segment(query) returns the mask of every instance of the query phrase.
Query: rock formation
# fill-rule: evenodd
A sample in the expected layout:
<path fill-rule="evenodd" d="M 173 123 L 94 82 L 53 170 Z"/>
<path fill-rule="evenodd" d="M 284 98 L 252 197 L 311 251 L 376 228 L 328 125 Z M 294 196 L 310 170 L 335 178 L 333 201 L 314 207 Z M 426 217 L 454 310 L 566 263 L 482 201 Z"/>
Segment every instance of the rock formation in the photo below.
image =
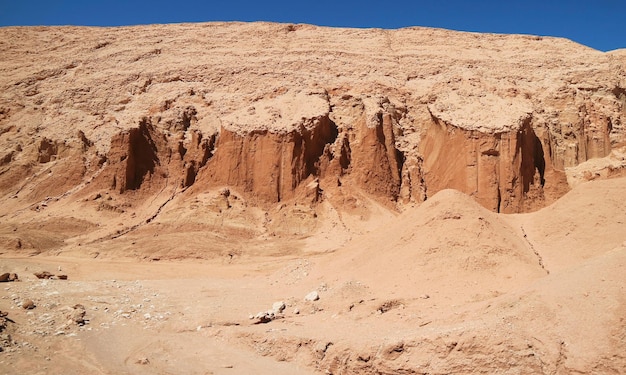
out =
<path fill-rule="evenodd" d="M 233 368 L 240 373 L 296 373 L 300 369 L 332 373 L 619 373 L 625 366 L 623 268 L 626 263 L 624 179 L 584 182 L 626 175 L 626 51 L 602 53 L 563 39 L 513 35 L 474 34 L 422 28 L 394 30 L 360 30 L 263 23 L 212 23 L 111 28 L 53 27 L 0 27 L 0 228 L 1 281 L 18 281 L 14 269 L 29 271 L 21 282 L 4 284 L 2 300 L 12 301 L 12 320 L 0 311 L 0 349 L 13 353 L 0 364 L 0 372 L 46 368 L 48 373 L 136 373 L 138 363 L 153 372 L 188 373 Z M 274 301 L 271 309 L 249 316 L 253 324 L 241 324 L 242 315 Z M 52 356 L 47 348 L 86 356 Z M 537 212 L 520 215 L 496 214 L 534 211 L 555 202 Z"/>
<path fill-rule="evenodd" d="M 530 211 L 551 202 L 568 190 L 565 169 L 595 158 L 604 158 L 626 141 L 626 61 L 621 53 L 602 53 L 562 39 L 507 35 L 484 35 L 423 28 L 355 30 L 263 23 L 212 23 L 206 24 L 105 28 L 41 27 L 0 29 L 1 96 L 0 101 L 0 194 L 28 202 L 83 189 L 86 181 L 93 182 L 89 191 L 104 189 L 117 194 L 132 194 L 136 200 L 166 189 L 192 189 L 198 193 L 216 186 L 230 186 L 263 205 L 304 197 L 317 201 L 338 188 L 346 195 L 363 193 L 391 206 L 423 201 L 444 188 L 454 188 L 469 194 L 490 210 L 505 212 Z"/>

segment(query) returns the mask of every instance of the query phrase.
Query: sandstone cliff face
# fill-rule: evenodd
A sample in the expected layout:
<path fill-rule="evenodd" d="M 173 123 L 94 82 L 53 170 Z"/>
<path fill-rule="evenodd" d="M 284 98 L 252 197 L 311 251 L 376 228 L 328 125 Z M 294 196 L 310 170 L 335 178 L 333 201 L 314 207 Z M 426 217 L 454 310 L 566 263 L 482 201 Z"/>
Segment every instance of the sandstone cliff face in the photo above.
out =
<path fill-rule="evenodd" d="M 337 131 L 331 124 L 329 119 L 326 117 L 318 120 L 313 129 L 292 130 L 286 134 L 280 134 L 263 131 L 238 134 L 222 128 L 217 144 L 217 151 L 202 173 L 202 181 L 209 185 L 224 185 L 237 187 L 248 193 L 253 194 L 263 202 L 275 203 L 293 198 L 295 190 L 310 176 L 319 176 L 319 161 L 326 144 L 333 141 Z"/>
<path fill-rule="evenodd" d="M 621 53 L 601 53 L 565 40 L 523 36 L 484 35 L 418 28 L 391 31 L 331 29 L 302 25 L 215 23 L 104 29 L 90 28 L 0 28 L 0 87 L 0 184 L 2 196 L 21 198 L 24 187 L 47 186 L 44 190 L 30 189 L 30 200 L 82 190 L 89 183 L 87 191 L 107 190 L 141 200 L 166 188 L 196 194 L 221 186 L 229 186 L 263 205 L 301 198 L 318 202 L 338 192 L 345 195 L 364 194 L 392 207 L 425 200 L 441 189 L 454 188 L 469 194 L 490 210 L 504 212 L 531 211 L 552 202 L 568 190 L 565 170 L 595 158 L 607 157 L 626 142 L 626 61 Z"/>
<path fill-rule="evenodd" d="M 436 191 L 448 188 L 453 188 L 471 195 L 486 208 L 496 212 L 512 213 L 537 208 L 545 204 L 545 196 L 558 197 L 564 193 L 566 188 L 564 171 L 554 168 L 550 154 L 545 153 L 544 148 L 551 146 L 548 139 L 541 140 L 534 131 L 532 125 L 532 118 L 529 114 L 526 118 L 520 118 L 517 126 L 505 132 L 487 133 L 455 127 L 433 116 L 434 123 L 427 128 L 420 146 L 424 159 L 422 169 L 424 185 Z"/>
<path fill-rule="evenodd" d="M 49 287 L 60 287 L 56 305 L 113 301 L 109 312 L 87 306 L 97 324 L 84 340 L 63 340 L 64 335 L 33 335 L 57 327 L 25 318 L 19 335 L 39 339 L 4 362 L 4 366 L 60 368 L 59 373 L 78 362 L 77 372 L 135 372 L 138 365 L 128 352 L 149 356 L 152 372 L 181 372 L 178 364 L 201 343 L 206 364 L 230 350 L 224 361 L 245 374 L 245 361 L 256 370 L 260 355 L 316 371 L 360 373 L 619 373 L 625 366 L 623 268 L 626 263 L 624 179 L 582 185 L 552 206 L 528 215 L 496 215 L 468 200 L 473 199 L 492 212 L 530 212 L 551 203 L 582 181 L 626 175 L 626 51 L 601 53 L 562 39 L 461 33 L 430 29 L 374 30 L 331 29 L 304 25 L 216 23 L 118 28 L 0 28 L 0 254 L 4 268 L 65 267 L 73 283 L 32 289 L 28 280 L 10 293 L 50 301 Z M 76 361 L 50 360 L 42 347 L 58 346 L 69 352 L 112 344 L 95 336 L 124 321 L 119 349 L 104 356 L 84 356 Z M 268 330 L 258 325 L 237 324 L 251 311 L 278 296 L 299 309 L 277 323 L 289 329 Z M 300 297 L 317 288 L 321 301 L 303 304 Z M 128 346 L 127 337 L 139 331 L 152 334 Z M 134 304 L 150 298 L 150 319 Z M 159 290 L 158 296 L 140 285 L 140 278 Z M 174 340 L 166 345 L 151 345 L 166 335 Z M 111 288 L 127 277 L 131 288 Z M 194 363 L 188 372 L 212 370 Z M 190 312 L 189 300 L 203 300 Z"/>

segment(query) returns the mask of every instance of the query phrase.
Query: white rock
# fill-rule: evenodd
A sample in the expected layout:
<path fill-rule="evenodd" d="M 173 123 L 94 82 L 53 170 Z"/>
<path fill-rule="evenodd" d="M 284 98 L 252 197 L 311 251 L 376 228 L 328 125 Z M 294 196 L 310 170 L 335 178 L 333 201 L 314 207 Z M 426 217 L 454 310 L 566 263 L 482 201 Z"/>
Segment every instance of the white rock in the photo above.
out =
<path fill-rule="evenodd" d="M 286 306 L 284 302 L 282 301 L 277 301 L 279 302 L 275 302 L 272 306 L 272 311 L 276 314 L 282 313 L 285 310 Z"/>
<path fill-rule="evenodd" d="M 275 319 L 276 317 L 273 311 L 274 310 L 269 310 L 265 312 L 259 312 L 254 318 L 258 321 L 255 323 L 267 323 Z"/>
<path fill-rule="evenodd" d="M 307 301 L 315 301 L 319 300 L 319 295 L 317 291 L 313 291 L 306 295 L 304 299 Z"/>

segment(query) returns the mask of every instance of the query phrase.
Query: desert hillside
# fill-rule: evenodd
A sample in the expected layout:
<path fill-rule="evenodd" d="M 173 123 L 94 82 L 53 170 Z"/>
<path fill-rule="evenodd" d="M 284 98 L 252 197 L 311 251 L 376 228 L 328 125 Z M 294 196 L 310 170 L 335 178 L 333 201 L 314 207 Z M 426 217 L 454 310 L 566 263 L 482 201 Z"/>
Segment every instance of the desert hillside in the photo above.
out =
<path fill-rule="evenodd" d="M 429 374 L 468 373 L 620 374 L 626 372 L 626 278 L 622 272 L 626 258 L 626 54 L 621 50 L 603 53 L 564 39 L 519 35 L 476 34 L 418 27 L 395 30 L 326 28 L 307 25 L 260 23 L 208 23 L 105 28 L 69 27 L 0 27 L 0 281 L 18 279 L 0 290 L 0 369 L 35 373 L 232 374 L 236 373 Z"/>

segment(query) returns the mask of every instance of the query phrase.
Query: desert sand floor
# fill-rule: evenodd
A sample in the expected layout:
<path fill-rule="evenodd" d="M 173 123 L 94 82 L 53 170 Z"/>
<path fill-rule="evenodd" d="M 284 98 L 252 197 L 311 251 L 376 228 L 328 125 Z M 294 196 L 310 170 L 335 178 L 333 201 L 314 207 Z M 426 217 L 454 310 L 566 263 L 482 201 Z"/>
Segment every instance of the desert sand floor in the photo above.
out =
<path fill-rule="evenodd" d="M 423 204 L 386 219 L 338 249 L 320 253 L 286 252 L 273 256 L 248 255 L 205 260 L 154 261 L 41 255 L 26 257 L 7 251 L 0 256 L 0 272 L 17 272 L 20 281 L 0 284 L 0 310 L 8 313 L 0 357 L 0 373 L 45 374 L 183 374 L 444 373 L 498 373 L 509 374 L 624 373 L 626 341 L 626 199 L 626 178 L 584 183 L 552 205 L 534 213 L 510 215 L 493 214 L 459 192 L 445 189 Z M 281 300 L 287 308 L 266 324 L 250 317 L 268 309 Z M 77 303 L 85 307 L 85 325 L 79 325 L 70 319 Z M 38 279 L 32 273 L 42 271 L 68 275 L 68 280 Z M 25 300 L 32 300 L 37 307 L 28 310 L 20 307 Z M 305 295 L 316 290 L 320 300 L 306 301 Z"/>

